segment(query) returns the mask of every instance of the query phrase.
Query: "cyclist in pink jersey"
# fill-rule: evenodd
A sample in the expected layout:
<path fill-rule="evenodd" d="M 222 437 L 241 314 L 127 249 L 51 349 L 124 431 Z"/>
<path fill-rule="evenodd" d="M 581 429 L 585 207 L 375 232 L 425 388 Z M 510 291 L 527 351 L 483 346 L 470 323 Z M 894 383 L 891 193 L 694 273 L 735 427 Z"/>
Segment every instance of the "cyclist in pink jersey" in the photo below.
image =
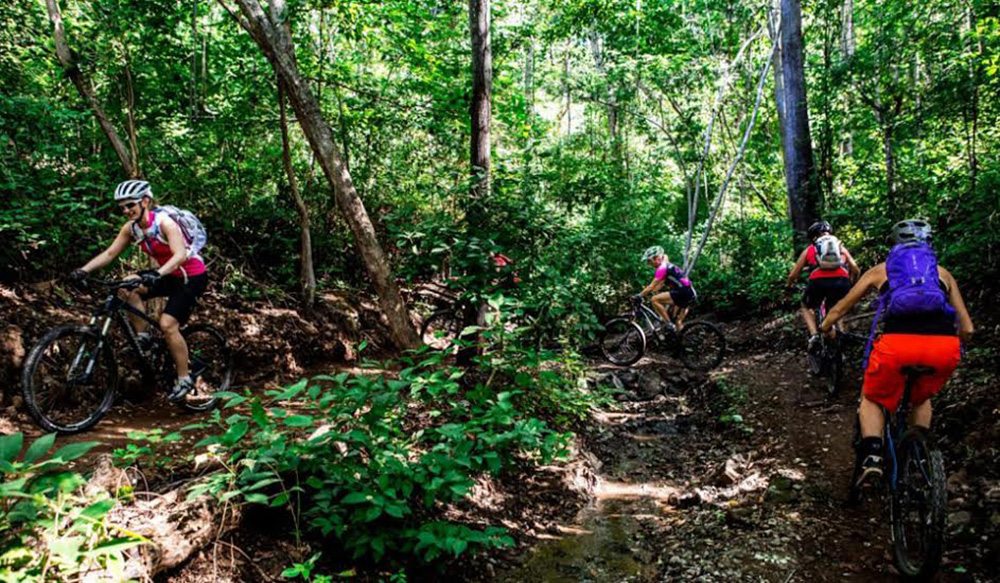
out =
<path fill-rule="evenodd" d="M 687 314 L 690 306 L 696 299 L 697 295 L 691 282 L 680 268 L 670 262 L 668 256 L 661 246 L 652 246 L 643 253 L 642 260 L 655 270 L 653 280 L 637 296 L 641 298 L 648 294 L 652 294 L 651 303 L 653 307 L 668 326 L 675 326 L 678 331 L 682 328 L 684 318 Z M 669 305 L 677 307 L 676 322 L 672 322 L 668 312 Z M 666 291 L 660 292 L 666 286 Z"/>
<path fill-rule="evenodd" d="M 794 286 L 803 270 L 809 269 L 808 283 L 802 297 L 800 313 L 810 335 L 808 347 L 811 352 L 819 345 L 818 325 L 813 311 L 825 303 L 827 310 L 832 309 L 835 304 L 845 297 L 851 288 L 851 282 L 860 275 L 860 270 L 847 248 L 841 245 L 841 265 L 831 268 L 822 268 L 818 256 L 817 242 L 822 238 L 832 236 L 832 226 L 826 221 L 818 221 L 809 227 L 807 233 L 812 243 L 802 251 L 795 265 L 788 276 L 786 285 L 790 288 Z M 839 240 L 834 239 L 838 245 Z"/>
<path fill-rule="evenodd" d="M 91 272 L 107 266 L 125 250 L 131 241 L 135 243 L 159 265 L 158 269 L 145 270 L 129 277 L 142 280 L 142 286 L 128 293 L 127 301 L 139 310 L 144 310 L 144 299 L 155 297 L 167 297 L 167 303 L 159 319 L 159 324 L 176 367 L 177 380 L 169 396 L 171 401 L 180 401 L 191 390 L 193 383 L 189 369 L 188 348 L 179 328 L 188 320 L 199 297 L 207 288 L 208 278 L 203 260 L 198 256 L 189 254 L 190 244 L 180 226 L 165 212 L 155 212 L 151 187 L 147 181 L 129 180 L 120 184 L 115 191 L 115 201 L 128 219 L 110 245 L 81 268 L 70 274 L 71 279 L 82 280 Z M 141 334 L 145 331 L 145 321 L 134 318 L 135 329 Z"/>

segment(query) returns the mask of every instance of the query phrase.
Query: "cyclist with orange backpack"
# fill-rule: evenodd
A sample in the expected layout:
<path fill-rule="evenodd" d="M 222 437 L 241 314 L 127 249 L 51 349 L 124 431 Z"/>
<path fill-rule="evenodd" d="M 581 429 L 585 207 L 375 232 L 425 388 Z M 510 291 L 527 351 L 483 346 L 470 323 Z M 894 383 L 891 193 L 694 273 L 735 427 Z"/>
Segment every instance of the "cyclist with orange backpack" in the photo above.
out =
<path fill-rule="evenodd" d="M 200 223 L 190 212 L 167 206 L 161 207 L 154 206 L 151 185 L 143 180 L 129 180 L 119 184 L 114 193 L 115 202 L 128 219 L 110 245 L 81 268 L 70 273 L 70 280 L 83 281 L 90 272 L 106 267 L 125 250 L 131 241 L 136 244 L 159 265 L 158 269 L 144 270 L 130 277 L 142 280 L 143 286 L 128 293 L 127 301 L 139 310 L 144 310 L 143 300 L 154 297 L 167 297 L 167 303 L 158 321 L 176 368 L 177 380 L 168 398 L 174 402 L 182 400 L 194 385 L 189 372 L 189 357 L 187 344 L 180 331 L 180 326 L 185 323 L 191 314 L 199 296 L 206 290 L 208 279 L 205 264 L 198 253 L 205 242 L 205 235 Z M 135 319 L 136 332 L 143 333 L 146 325 L 142 320 Z"/>
<path fill-rule="evenodd" d="M 932 231 L 928 223 L 921 220 L 903 220 L 893 227 L 891 238 L 893 246 L 886 260 L 865 273 L 842 301 L 830 310 L 821 325 L 823 334 L 834 335 L 834 324 L 871 290 L 879 290 L 879 303 L 866 350 L 862 395 L 859 413 L 862 441 L 857 452 L 861 470 L 856 486 L 862 485 L 872 476 L 881 476 L 883 443 L 882 429 L 884 422 L 881 406 L 892 412 L 897 409 L 905 386 L 904 367 L 922 366 L 932 368 L 934 372 L 918 379 L 910 396 L 912 406 L 909 423 L 911 429 L 925 433 L 929 430 L 932 414 L 930 398 L 943 387 L 959 363 L 961 356 L 961 340 L 968 340 L 974 332 L 974 327 L 955 279 L 949 271 L 939 265 L 931 245 Z M 875 335 L 879 323 L 883 326 L 880 335 Z"/>
<path fill-rule="evenodd" d="M 812 244 L 802 251 L 787 279 L 786 287 L 793 287 L 804 269 L 809 269 L 808 282 L 802 297 L 800 313 L 810 335 L 808 346 L 810 352 L 814 351 L 819 344 L 819 335 L 814 311 L 825 303 L 827 310 L 841 300 L 851 288 L 851 281 L 859 276 L 860 270 L 847 248 L 832 233 L 832 226 L 826 221 L 817 221 L 806 231 Z"/>

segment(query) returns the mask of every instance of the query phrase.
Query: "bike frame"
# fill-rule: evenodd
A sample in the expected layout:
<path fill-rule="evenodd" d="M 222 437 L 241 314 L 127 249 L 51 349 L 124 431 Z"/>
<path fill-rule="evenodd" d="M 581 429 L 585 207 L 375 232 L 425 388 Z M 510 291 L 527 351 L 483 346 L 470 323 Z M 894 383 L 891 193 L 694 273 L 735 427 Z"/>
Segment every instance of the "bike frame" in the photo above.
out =
<path fill-rule="evenodd" d="M 902 437 L 908 426 L 908 420 L 910 396 L 917 377 L 911 377 L 907 378 L 900 405 L 894 415 L 883 408 L 883 414 L 885 419 L 884 430 L 888 452 L 888 458 L 891 462 L 891 470 L 888 474 L 888 485 L 891 493 L 896 494 L 898 490 L 899 467 L 898 462 L 899 456 L 897 452 L 898 447 L 902 442 Z M 922 463 L 920 466 L 926 480 L 930 480 Z M 924 452 L 918 452 L 920 456 Z"/>
<path fill-rule="evenodd" d="M 93 372 L 95 364 L 100 356 L 112 324 L 115 323 L 125 331 L 126 339 L 132 349 L 139 355 L 143 354 L 133 327 L 125 315 L 127 313 L 140 318 L 155 328 L 158 324 L 154 319 L 136 308 L 121 298 L 113 291 L 105 300 L 101 306 L 94 311 L 87 325 L 94 326 L 101 320 L 98 343 L 89 360 L 83 374 L 85 378 L 90 376 Z M 79 366 L 84 355 L 84 346 L 81 346 L 70 368 L 71 374 Z M 152 376 L 156 374 L 153 368 L 144 358 L 139 358 L 143 373 Z"/>

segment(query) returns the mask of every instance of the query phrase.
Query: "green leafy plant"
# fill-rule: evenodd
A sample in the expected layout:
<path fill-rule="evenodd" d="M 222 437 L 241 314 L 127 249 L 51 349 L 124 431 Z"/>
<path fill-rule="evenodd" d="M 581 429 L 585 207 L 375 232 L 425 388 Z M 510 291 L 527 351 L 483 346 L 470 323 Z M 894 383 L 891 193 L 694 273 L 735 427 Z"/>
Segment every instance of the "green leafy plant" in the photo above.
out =
<path fill-rule="evenodd" d="M 115 504 L 115 499 L 90 497 L 83 493 L 84 477 L 66 469 L 66 464 L 80 457 L 95 446 L 96 442 L 73 443 L 58 449 L 48 459 L 43 459 L 55 443 L 55 433 L 40 437 L 23 450 L 23 433 L 0 436 L 0 473 L 3 477 L 0 489 L 0 579 L 30 582 L 79 580 L 84 573 L 97 569 L 104 569 L 121 580 L 122 551 L 144 542 L 140 536 L 113 527 L 107 523 L 106 516 Z"/>
<path fill-rule="evenodd" d="M 462 500 L 470 491 L 477 475 L 502 473 L 518 463 L 546 463 L 563 454 L 568 435 L 554 431 L 545 421 L 531 416 L 525 406 L 534 402 L 523 395 L 535 389 L 526 380 L 512 390 L 497 390 L 498 379 L 509 374 L 506 369 L 487 370 L 487 378 L 470 386 L 463 370 L 441 365 L 441 355 L 422 351 L 398 360 L 396 377 L 341 374 L 318 376 L 261 396 L 227 393 L 227 405 L 213 416 L 219 431 L 198 444 L 226 469 L 193 488 L 190 495 L 211 494 L 223 501 L 233 500 L 288 509 L 298 530 L 336 537 L 357 557 L 369 556 L 377 560 L 389 553 L 415 556 L 428 562 L 457 556 L 473 548 L 507 546 L 513 542 L 500 528 L 448 523 L 436 518 L 434 508 Z"/>

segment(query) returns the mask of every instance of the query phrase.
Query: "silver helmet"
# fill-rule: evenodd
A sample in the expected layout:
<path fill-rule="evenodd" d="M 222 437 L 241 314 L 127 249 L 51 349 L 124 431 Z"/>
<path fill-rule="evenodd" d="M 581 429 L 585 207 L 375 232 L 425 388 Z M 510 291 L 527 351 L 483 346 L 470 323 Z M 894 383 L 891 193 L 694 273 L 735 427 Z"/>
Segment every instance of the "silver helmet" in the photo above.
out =
<path fill-rule="evenodd" d="M 115 202 L 126 200 L 138 200 L 146 196 L 152 196 L 151 186 L 148 182 L 141 180 L 128 180 L 119 184 L 115 190 L 114 195 Z"/>
<path fill-rule="evenodd" d="M 651 246 L 644 251 L 642 255 L 642 261 L 646 262 L 657 257 L 662 256 L 665 254 L 664 248 L 660 246 Z"/>

